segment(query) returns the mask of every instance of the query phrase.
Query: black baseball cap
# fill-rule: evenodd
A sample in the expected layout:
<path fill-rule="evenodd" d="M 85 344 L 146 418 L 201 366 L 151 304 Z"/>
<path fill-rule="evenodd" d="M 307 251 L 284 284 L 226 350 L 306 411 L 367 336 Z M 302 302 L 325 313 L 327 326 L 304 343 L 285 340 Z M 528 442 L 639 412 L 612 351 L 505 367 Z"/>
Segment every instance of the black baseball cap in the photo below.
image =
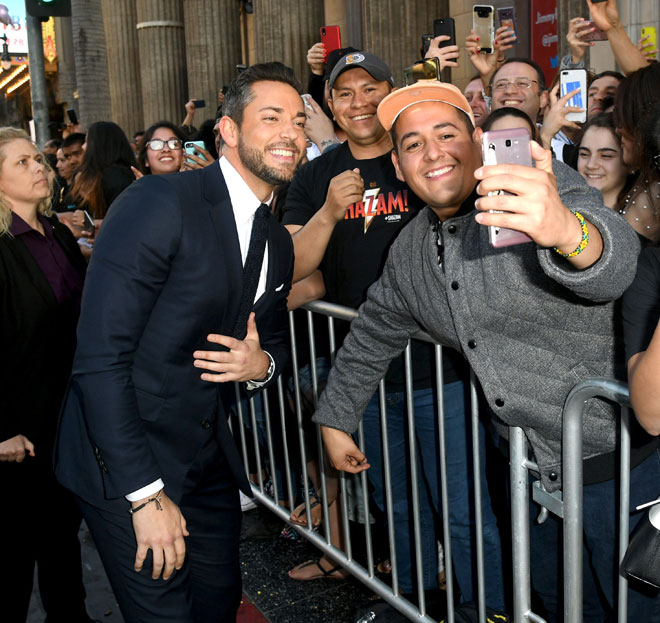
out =
<path fill-rule="evenodd" d="M 356 68 L 361 68 L 368 72 L 376 81 L 380 82 L 385 81 L 389 82 L 391 86 L 394 86 L 394 78 L 390 69 L 384 61 L 378 57 L 367 52 L 361 51 L 343 55 L 336 64 L 331 73 L 329 79 L 329 88 L 332 89 L 338 77 L 345 71 Z"/>
<path fill-rule="evenodd" d="M 328 54 L 326 60 L 325 65 L 325 69 L 323 79 L 324 81 L 329 80 L 330 75 L 335 66 L 342 56 L 350 53 L 359 52 L 359 50 L 353 47 L 349 46 L 348 47 L 340 48 L 334 50 Z"/>

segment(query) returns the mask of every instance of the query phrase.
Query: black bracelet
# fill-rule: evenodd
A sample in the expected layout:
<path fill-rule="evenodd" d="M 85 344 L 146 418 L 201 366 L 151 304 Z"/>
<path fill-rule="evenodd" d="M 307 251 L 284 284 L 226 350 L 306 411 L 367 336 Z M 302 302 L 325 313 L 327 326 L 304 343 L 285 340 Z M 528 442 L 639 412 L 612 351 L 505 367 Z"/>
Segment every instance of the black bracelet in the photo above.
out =
<path fill-rule="evenodd" d="M 129 508 L 129 513 L 132 515 L 136 513 L 145 507 L 150 503 L 155 502 L 157 509 L 161 511 L 163 510 L 161 502 L 162 498 L 162 494 L 163 490 L 161 489 L 156 495 L 155 497 L 149 499 L 142 504 L 134 508 Z"/>

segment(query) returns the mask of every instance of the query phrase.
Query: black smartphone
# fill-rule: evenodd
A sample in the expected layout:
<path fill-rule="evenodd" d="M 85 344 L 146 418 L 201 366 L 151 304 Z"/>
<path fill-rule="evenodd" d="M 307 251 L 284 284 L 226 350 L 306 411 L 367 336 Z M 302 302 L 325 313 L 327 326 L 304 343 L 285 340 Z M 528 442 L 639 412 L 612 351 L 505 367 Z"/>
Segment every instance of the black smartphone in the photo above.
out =
<path fill-rule="evenodd" d="M 73 109 L 67 109 L 66 112 L 71 124 L 75 126 L 79 123 L 78 118 L 75 109 L 71 108 Z"/>
<path fill-rule="evenodd" d="M 433 35 L 429 34 L 424 34 L 421 36 L 422 44 L 422 56 L 425 56 L 429 49 L 431 40 L 433 39 Z"/>
<path fill-rule="evenodd" d="M 205 100 L 201 99 L 194 99 L 193 102 L 195 109 L 205 108 L 206 106 Z"/>
<path fill-rule="evenodd" d="M 439 18 L 434 20 L 433 25 L 434 37 L 445 35 L 450 37 L 449 40 L 444 41 L 439 44 L 439 48 L 456 45 L 455 28 L 455 23 L 453 18 Z"/>

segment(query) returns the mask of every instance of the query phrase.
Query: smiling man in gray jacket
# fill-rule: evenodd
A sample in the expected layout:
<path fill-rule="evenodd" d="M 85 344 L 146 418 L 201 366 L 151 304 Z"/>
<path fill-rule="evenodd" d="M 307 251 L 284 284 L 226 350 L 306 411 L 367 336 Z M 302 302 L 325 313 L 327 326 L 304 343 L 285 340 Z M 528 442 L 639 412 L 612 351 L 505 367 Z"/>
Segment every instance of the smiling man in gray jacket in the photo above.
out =
<path fill-rule="evenodd" d="M 355 432 L 363 409 L 392 358 L 400 353 L 409 338 L 422 328 L 439 342 L 462 351 L 478 377 L 497 424 L 523 427 L 532 448 L 545 488 L 553 491 L 561 486 L 561 446 L 562 406 L 571 388 L 582 379 L 598 376 L 623 378 L 615 331 L 616 318 L 614 302 L 633 280 L 640 245 L 634 232 L 616 212 L 603 206 L 601 194 L 585 185 L 581 177 L 561 163 L 553 163 L 550 153 L 532 142 L 533 167 L 502 165 L 482 167 L 479 129 L 475 130 L 467 101 L 454 86 L 430 80 L 395 91 L 382 101 L 377 112 L 382 125 L 392 132 L 396 172 L 428 206 L 401 233 L 393 245 L 380 280 L 373 285 L 338 356 L 314 418 L 320 425 L 333 466 L 354 473 L 369 468 L 368 459 L 355 445 L 349 433 Z M 585 620 L 603 620 L 614 605 L 616 494 L 610 470 L 617 443 L 615 411 L 597 399 L 587 408 L 584 416 L 585 503 L 585 568 L 596 571 L 585 583 Z M 550 621 L 558 610 L 557 581 L 558 526 L 551 521 L 532 530 L 533 584 L 544 601 Z M 655 498 L 660 488 L 660 462 L 655 443 L 646 439 L 635 452 L 637 467 L 631 471 L 632 505 Z M 659 602 L 630 591 L 629 620 L 659 620 Z M 489 225 L 524 231 L 532 240 L 500 249 L 490 246 L 488 230 Z M 487 195 L 502 190 L 512 194 Z M 606 599 L 599 599 L 597 585 Z"/>

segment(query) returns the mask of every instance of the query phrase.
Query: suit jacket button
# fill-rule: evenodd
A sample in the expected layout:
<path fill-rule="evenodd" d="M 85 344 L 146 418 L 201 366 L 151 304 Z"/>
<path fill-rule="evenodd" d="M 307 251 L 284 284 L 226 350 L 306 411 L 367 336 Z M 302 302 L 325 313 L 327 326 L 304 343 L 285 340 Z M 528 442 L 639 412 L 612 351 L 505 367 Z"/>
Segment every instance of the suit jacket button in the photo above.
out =
<path fill-rule="evenodd" d="M 209 429 L 211 426 L 211 422 L 207 419 L 206 419 L 201 422 L 202 429 Z"/>

